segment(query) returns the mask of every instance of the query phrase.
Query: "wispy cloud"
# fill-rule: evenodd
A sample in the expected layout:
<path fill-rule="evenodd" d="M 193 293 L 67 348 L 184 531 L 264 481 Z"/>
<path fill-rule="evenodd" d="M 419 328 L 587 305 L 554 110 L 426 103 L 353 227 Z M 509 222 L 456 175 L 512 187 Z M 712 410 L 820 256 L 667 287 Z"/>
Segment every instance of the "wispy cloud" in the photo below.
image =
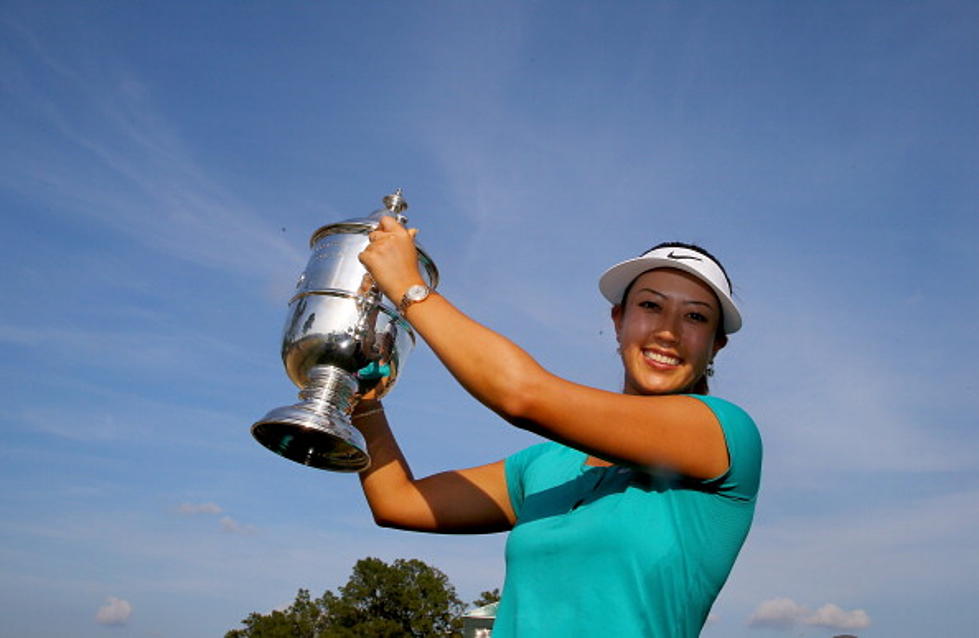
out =
<path fill-rule="evenodd" d="M 216 503 L 210 502 L 204 503 L 183 503 L 177 507 L 177 512 L 185 516 L 208 515 L 218 515 L 224 513 L 224 509 Z M 225 515 L 220 518 L 218 522 L 222 531 L 229 534 L 254 534 L 257 530 L 255 526 L 250 524 L 243 524 L 229 515 Z"/>
<path fill-rule="evenodd" d="M 357 559 L 374 555 L 386 561 L 414 556 L 445 571 L 466 600 L 482 591 L 502 585 L 504 536 L 445 536 L 401 533 L 376 529 L 365 512 L 353 521 L 334 520 L 329 530 L 316 525 L 268 523 L 259 534 L 254 527 L 234 519 L 227 522 L 229 529 L 211 532 L 196 526 L 169 526 L 155 514 L 134 515 L 92 510 L 76 517 L 60 518 L 44 526 L 1 525 L 3 533 L 12 538 L 56 539 L 59 547 L 87 557 L 69 577 L 65 575 L 63 561 L 55 553 L 42 557 L 36 570 L 11 570 L 0 581 L 5 584 L 29 580 L 35 589 L 55 586 L 83 591 L 106 586 L 100 563 L 123 560 L 129 564 L 151 565 L 154 569 L 123 574 L 125 587 L 134 590 L 198 595 L 210 600 L 254 599 L 256 580 L 264 583 L 259 591 L 270 596 L 264 608 L 295 594 L 297 587 L 308 587 L 317 592 L 343 585 Z M 26 564 L 34 558 L 22 554 L 9 556 L 12 565 Z M 267 551 L 272 538 L 277 548 L 273 559 Z M 240 608 L 241 617 L 251 610 Z"/>
<path fill-rule="evenodd" d="M 225 411 L 196 408 L 159 400 L 148 399 L 119 392 L 96 392 L 91 396 L 72 401 L 66 400 L 57 405 L 25 407 L 14 415 L 13 422 L 23 428 L 72 441 L 131 442 L 151 438 L 159 445 L 185 445 L 188 431 L 198 429 L 202 423 L 218 429 L 223 428 L 233 432 L 236 425 L 235 415 Z M 222 444 L 219 439 L 196 438 L 194 445 L 200 447 L 228 445 L 227 440 Z"/>
<path fill-rule="evenodd" d="M 150 89 L 127 69 L 100 64 L 95 67 L 57 57 L 24 27 L 12 28 L 6 23 L 17 54 L 8 58 L 9 71 L 19 79 L 5 90 L 6 111 L 18 114 L 1 127 L 16 152 L 3 154 L 1 185 L 31 200 L 48 203 L 110 227 L 174 257 L 209 266 L 283 281 L 290 279 L 305 256 L 281 236 L 279 229 L 214 179 L 196 161 L 192 149 L 158 109 Z"/>
<path fill-rule="evenodd" d="M 183 503 L 179 505 L 177 509 L 178 513 L 185 515 L 212 514 L 216 515 L 223 512 L 223 508 L 212 502 L 207 502 L 205 503 Z"/>
<path fill-rule="evenodd" d="M 256 532 L 255 526 L 248 524 L 243 524 L 229 516 L 224 516 L 219 521 L 222 531 L 226 533 L 235 534 L 252 534 Z"/>
<path fill-rule="evenodd" d="M 0 323 L 0 343 L 34 348 L 42 352 L 57 351 L 61 358 L 84 362 L 94 367 L 133 370 L 139 369 L 152 373 L 162 371 L 179 371 L 181 376 L 197 374 L 212 374 L 201 370 L 216 361 L 237 361 L 249 366 L 262 362 L 259 355 L 218 336 L 182 329 L 174 334 L 167 334 L 153 328 L 121 330 L 76 327 L 66 328 L 41 325 L 25 326 Z M 120 353 L 120 356 L 106 356 L 106 353 Z"/>
<path fill-rule="evenodd" d="M 975 429 L 963 427 L 959 409 L 970 404 L 978 408 L 974 397 L 954 397 L 945 402 L 950 376 L 961 364 L 950 360 L 945 369 L 928 369 L 924 363 L 913 367 L 895 364 L 894 358 L 928 361 L 927 345 L 910 343 L 898 353 L 877 347 L 864 333 L 865 327 L 849 325 L 848 319 L 829 321 L 819 315 L 787 318 L 772 311 L 760 334 L 753 335 L 754 347 L 751 351 L 738 350 L 735 343 L 730 347 L 740 369 L 760 371 L 731 383 L 743 394 L 757 396 L 760 420 L 770 452 L 767 467 L 779 473 L 780 481 L 810 480 L 825 472 L 850 474 L 886 471 L 915 472 L 943 472 L 979 469 L 979 446 L 963 443 L 969 440 L 979 443 Z"/>
<path fill-rule="evenodd" d="M 132 605 L 126 600 L 109 595 L 105 604 L 98 609 L 95 618 L 96 622 L 103 625 L 124 625 L 129 619 L 132 613 Z"/>

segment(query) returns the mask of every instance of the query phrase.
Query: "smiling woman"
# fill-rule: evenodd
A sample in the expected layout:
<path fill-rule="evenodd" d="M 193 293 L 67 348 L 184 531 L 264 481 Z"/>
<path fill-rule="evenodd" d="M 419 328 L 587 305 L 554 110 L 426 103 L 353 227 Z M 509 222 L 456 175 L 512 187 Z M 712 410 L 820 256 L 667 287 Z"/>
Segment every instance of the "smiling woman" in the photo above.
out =
<path fill-rule="evenodd" d="M 688 244 L 664 244 L 609 269 L 601 278 L 600 290 L 613 305 L 611 312 L 623 365 L 623 390 L 619 394 L 579 385 L 551 374 L 511 341 L 473 321 L 425 285 L 418 271 L 414 235 L 391 218 L 384 218 L 360 258 L 373 277 L 466 391 L 511 424 L 537 433 L 550 440 L 488 465 L 414 478 L 377 401 L 361 401 L 352 419 L 366 438 L 374 465 L 360 474 L 364 492 L 377 523 L 384 526 L 443 533 L 511 531 L 507 544 L 507 571 L 494 637 L 556 635 L 697 636 L 747 534 L 752 519 L 760 475 L 761 445 L 756 426 L 745 412 L 729 402 L 706 395 L 709 364 L 742 322 L 725 271 L 708 252 Z"/>

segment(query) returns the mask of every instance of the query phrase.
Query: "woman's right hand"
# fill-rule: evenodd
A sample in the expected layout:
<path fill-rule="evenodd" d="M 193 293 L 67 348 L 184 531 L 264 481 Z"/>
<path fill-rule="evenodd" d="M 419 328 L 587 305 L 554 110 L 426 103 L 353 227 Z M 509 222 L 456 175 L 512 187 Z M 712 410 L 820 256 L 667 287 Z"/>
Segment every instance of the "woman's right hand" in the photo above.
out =
<path fill-rule="evenodd" d="M 366 248 L 360 253 L 359 258 L 381 291 L 396 305 L 400 303 L 404 293 L 410 286 L 425 283 L 418 269 L 418 256 L 414 241 L 417 229 L 408 229 L 390 216 L 382 216 L 376 229 L 368 235 L 370 242 Z"/>

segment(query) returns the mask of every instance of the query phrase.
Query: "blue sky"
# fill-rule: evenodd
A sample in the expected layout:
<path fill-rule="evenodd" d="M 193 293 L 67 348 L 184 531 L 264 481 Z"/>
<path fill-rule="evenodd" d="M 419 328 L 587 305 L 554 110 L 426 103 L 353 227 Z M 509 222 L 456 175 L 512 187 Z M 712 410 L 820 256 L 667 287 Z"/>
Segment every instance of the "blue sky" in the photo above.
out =
<path fill-rule="evenodd" d="M 979 8 L 968 2 L 749 2 L 86 3 L 9 1 L 0 4 L 0 277 L 5 295 L 0 316 L 0 428 L 0 617 L 9 636 L 220 636 L 248 614 L 290 603 L 298 588 L 334 589 L 359 557 L 419 557 L 445 570 L 465 600 L 502 583 L 504 536 L 441 537 L 376 529 L 353 477 L 307 469 L 272 455 L 249 437 L 251 422 L 295 396 L 277 355 L 288 294 L 307 257 L 308 235 L 323 223 L 367 214 L 395 187 L 404 187 L 419 238 L 443 272 L 442 292 L 470 315 L 514 339 L 551 370 L 579 382 L 616 390 L 620 381 L 606 305 L 597 292 L 597 276 L 608 266 L 669 238 L 701 243 L 721 258 L 733 278 L 746 323 L 718 359 L 713 393 L 743 405 L 757 419 L 766 444 L 763 488 L 754 529 L 703 634 L 706 638 L 970 636 L 979 628 L 979 491 L 977 272 Z M 417 474 L 493 461 L 537 439 L 504 424 L 460 390 L 423 344 L 414 351 L 387 408 Z"/>

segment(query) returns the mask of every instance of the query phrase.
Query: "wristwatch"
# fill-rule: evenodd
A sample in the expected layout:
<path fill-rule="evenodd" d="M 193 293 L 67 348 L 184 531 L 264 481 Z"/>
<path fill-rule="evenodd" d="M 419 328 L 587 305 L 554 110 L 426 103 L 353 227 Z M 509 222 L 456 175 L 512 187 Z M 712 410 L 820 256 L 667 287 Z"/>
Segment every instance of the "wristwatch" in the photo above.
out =
<path fill-rule="evenodd" d="M 409 287 L 405 292 L 398 306 L 399 313 L 404 316 L 406 311 L 412 304 L 421 302 L 428 298 L 433 290 L 426 285 L 416 284 Z"/>

